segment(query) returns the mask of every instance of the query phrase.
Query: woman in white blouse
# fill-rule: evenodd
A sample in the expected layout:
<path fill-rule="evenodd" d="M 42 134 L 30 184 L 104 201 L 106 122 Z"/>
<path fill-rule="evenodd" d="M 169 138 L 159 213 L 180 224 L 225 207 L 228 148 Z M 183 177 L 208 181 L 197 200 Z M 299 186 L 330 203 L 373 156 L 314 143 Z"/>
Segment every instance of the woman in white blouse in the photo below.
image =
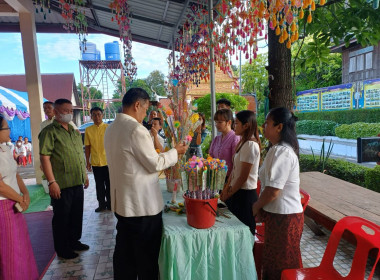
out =
<path fill-rule="evenodd" d="M 260 196 L 258 200 L 253 206 L 253 215 L 259 214 L 259 218 L 265 223 L 265 236 L 263 257 L 262 262 L 263 274 L 263 279 L 280 279 L 282 270 L 286 269 L 302 267 L 302 262 L 300 250 L 300 242 L 302 234 L 304 219 L 299 190 L 300 179 L 299 178 L 299 146 L 295 130 L 295 125 L 297 118 L 287 108 L 275 108 L 270 111 L 267 116 L 264 125 L 264 136 L 270 141 L 270 148 L 260 169 L 259 174 L 262 188 Z"/>
<path fill-rule="evenodd" d="M 256 188 L 257 188 L 258 172 L 260 157 L 260 152 L 261 148 L 256 118 L 254 112 L 247 110 L 236 113 L 235 128 L 235 133 L 242 138 L 236 147 L 236 151 L 233 157 L 233 168 L 230 177 L 221 194 L 221 200 L 225 202 L 230 210 L 238 219 L 249 227 L 253 235 L 255 235 L 255 219 L 252 212 L 252 206 L 257 199 Z"/>
<path fill-rule="evenodd" d="M 29 193 L 21 178 L 17 173 L 17 165 L 12 156 L 11 150 L 6 144 L 9 140 L 10 130 L 6 121 L 0 114 L 0 209 L 0 279 L 14 279 L 21 280 L 38 279 L 38 272 L 29 237 L 26 223 L 23 215 L 18 211 L 25 211 L 28 207 L 30 202 Z M 16 209 L 16 202 L 18 207 Z"/>

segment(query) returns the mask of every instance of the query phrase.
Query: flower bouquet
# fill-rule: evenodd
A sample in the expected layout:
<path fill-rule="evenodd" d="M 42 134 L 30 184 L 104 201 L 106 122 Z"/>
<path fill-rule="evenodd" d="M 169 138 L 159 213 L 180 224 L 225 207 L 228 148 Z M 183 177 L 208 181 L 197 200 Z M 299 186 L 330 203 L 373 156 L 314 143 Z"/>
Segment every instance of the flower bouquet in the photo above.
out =
<path fill-rule="evenodd" d="M 169 98 L 171 102 L 168 108 L 163 108 L 159 109 L 164 120 L 163 128 L 167 142 L 165 150 L 169 150 L 174 147 L 179 143 L 184 141 L 187 145 L 191 142 L 194 130 L 200 125 L 202 121 L 197 113 L 193 113 L 191 105 L 186 100 L 186 87 L 178 87 L 172 86 L 172 94 Z M 180 173 L 184 158 L 179 159 L 177 164 L 170 168 L 168 168 L 165 172 L 167 183 L 167 190 L 171 192 L 181 186 L 181 177 Z"/>
<path fill-rule="evenodd" d="M 200 158 L 193 156 L 183 166 L 181 173 L 183 189 L 185 192 L 185 196 L 190 198 L 197 199 L 207 199 L 219 197 L 219 190 L 223 189 L 227 172 L 227 166 L 226 161 L 210 157 L 206 159 Z"/>

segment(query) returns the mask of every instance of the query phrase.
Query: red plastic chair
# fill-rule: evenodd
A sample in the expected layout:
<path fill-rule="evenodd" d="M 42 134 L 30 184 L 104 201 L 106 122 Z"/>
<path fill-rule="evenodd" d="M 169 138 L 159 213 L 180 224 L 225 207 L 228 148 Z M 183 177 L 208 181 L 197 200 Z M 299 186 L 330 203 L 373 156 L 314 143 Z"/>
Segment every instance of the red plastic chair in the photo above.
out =
<path fill-rule="evenodd" d="M 301 203 L 303 207 L 303 210 L 304 212 L 308 204 L 310 199 L 310 195 L 305 191 L 302 189 L 300 189 L 301 201 Z"/>
<path fill-rule="evenodd" d="M 264 242 L 265 228 L 265 224 L 263 223 L 256 223 L 256 239 L 254 247 L 254 257 L 256 269 L 258 275 L 258 279 L 261 280 L 262 278 L 262 274 L 261 272 L 262 266 L 261 262 L 263 253 Z M 304 212 L 310 200 L 310 196 L 307 192 L 302 189 L 300 189 L 301 201 L 301 203 L 303 207 Z M 258 188 L 260 187 L 261 189 L 260 181 L 258 181 Z"/>
<path fill-rule="evenodd" d="M 28 165 L 27 164 L 27 160 L 26 156 L 21 156 L 21 164 L 24 166 Z"/>
<path fill-rule="evenodd" d="M 368 280 L 372 280 L 376 266 L 380 258 L 380 227 L 377 225 L 369 221 L 359 217 L 348 216 L 341 219 L 335 226 L 330 237 L 323 257 L 320 266 L 311 268 L 291 269 L 283 270 L 281 280 L 287 280 L 296 279 L 300 280 L 315 279 L 337 279 L 352 280 L 365 279 L 365 273 L 368 255 L 371 249 L 377 248 L 377 254 L 376 261 L 369 276 Z M 344 277 L 334 268 L 333 263 L 337 248 L 345 230 L 349 231 L 355 236 L 357 245 L 353 259 L 350 273 Z"/>

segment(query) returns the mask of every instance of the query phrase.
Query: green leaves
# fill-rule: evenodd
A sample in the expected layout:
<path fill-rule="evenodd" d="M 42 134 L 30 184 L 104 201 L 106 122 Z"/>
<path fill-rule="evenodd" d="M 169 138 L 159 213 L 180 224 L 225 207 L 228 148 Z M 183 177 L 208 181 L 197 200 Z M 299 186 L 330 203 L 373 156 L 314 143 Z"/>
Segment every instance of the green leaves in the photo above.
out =
<path fill-rule="evenodd" d="M 329 45 L 331 46 L 330 39 L 333 39 L 333 43 L 336 45 L 343 41 L 347 46 L 351 38 L 356 38 L 358 43 L 364 46 L 377 44 L 380 39 L 380 16 L 378 10 L 373 9 L 372 4 L 364 0 L 348 0 L 346 6 L 345 1 L 338 1 L 331 4 L 327 3 L 325 6 L 319 7 L 315 10 L 312 23 L 307 25 L 305 36 L 313 35 L 317 34 L 319 38 L 324 40 Z"/>
<path fill-rule="evenodd" d="M 226 98 L 227 99 L 231 102 L 231 106 L 233 110 L 233 111 L 237 111 L 246 110 L 248 105 L 248 101 L 243 97 L 238 95 L 225 93 L 216 93 L 216 101 L 222 98 Z M 195 104 L 197 104 L 198 110 L 196 111 L 204 113 L 205 115 L 206 120 L 211 118 L 211 98 L 210 94 L 208 94 L 203 97 L 196 100 L 195 99 Z"/>
<path fill-rule="evenodd" d="M 323 120 L 301 120 L 296 123 L 296 128 L 297 134 L 319 135 L 320 136 L 335 136 L 335 129 L 338 125 L 336 122 Z"/>
<path fill-rule="evenodd" d="M 246 63 L 242 66 L 242 77 L 243 93 L 256 93 L 257 99 L 259 102 L 264 100 L 264 90 L 268 85 L 268 73 L 265 67 L 267 66 L 268 60 L 267 54 L 259 54 L 256 59 L 252 60 L 252 64 Z"/>
<path fill-rule="evenodd" d="M 341 138 L 352 139 L 356 139 L 359 137 L 374 137 L 378 135 L 380 131 L 380 123 L 369 123 L 357 122 L 359 123 L 348 124 L 344 124 L 336 128 L 335 131 L 336 136 L 337 136 Z"/>

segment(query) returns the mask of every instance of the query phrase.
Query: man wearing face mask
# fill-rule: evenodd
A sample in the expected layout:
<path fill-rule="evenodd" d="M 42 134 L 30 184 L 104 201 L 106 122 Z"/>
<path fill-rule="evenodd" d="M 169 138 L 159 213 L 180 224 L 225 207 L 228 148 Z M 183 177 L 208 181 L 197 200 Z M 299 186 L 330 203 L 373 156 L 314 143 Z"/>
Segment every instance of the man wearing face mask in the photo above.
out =
<path fill-rule="evenodd" d="M 66 99 L 57 99 L 54 104 L 54 108 L 55 118 L 52 123 L 44 128 L 39 134 L 40 158 L 43 171 L 48 181 L 49 191 L 51 198 L 54 214 L 52 222 L 53 232 L 54 246 L 58 256 L 67 259 L 73 259 L 79 255 L 74 251 L 88 250 L 89 246 L 84 244 L 79 241 L 82 233 L 84 188 L 88 187 L 89 183 L 87 175 L 81 137 L 69 123 L 72 119 L 72 105 L 70 101 Z"/>
<path fill-rule="evenodd" d="M 55 118 L 54 113 L 54 103 L 50 101 L 47 101 L 43 103 L 43 108 L 45 115 L 49 118 L 47 119 L 41 123 L 40 128 L 41 130 L 53 122 L 54 118 Z M 74 129 L 80 133 L 77 127 L 72 120 L 69 123 Z"/>

